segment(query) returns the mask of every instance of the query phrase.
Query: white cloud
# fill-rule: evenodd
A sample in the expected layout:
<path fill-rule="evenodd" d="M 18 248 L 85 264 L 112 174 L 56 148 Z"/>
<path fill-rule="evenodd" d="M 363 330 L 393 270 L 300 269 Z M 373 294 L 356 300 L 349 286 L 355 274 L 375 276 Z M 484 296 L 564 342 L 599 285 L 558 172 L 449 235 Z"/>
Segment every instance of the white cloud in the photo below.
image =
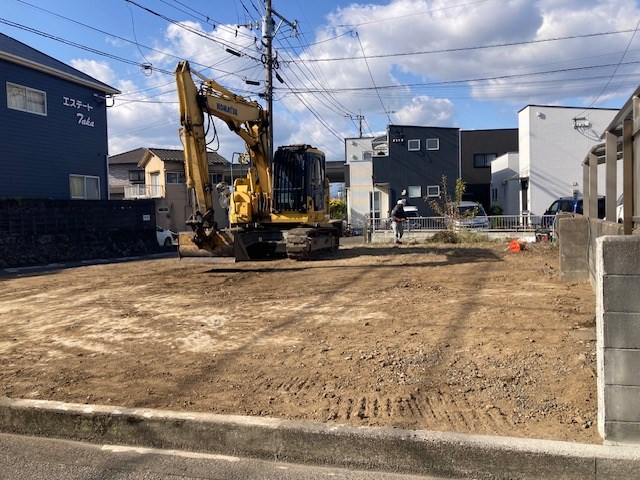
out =
<path fill-rule="evenodd" d="M 116 81 L 116 73 L 111 68 L 109 64 L 105 61 L 98 61 L 86 59 L 72 59 L 70 63 L 76 69 L 102 82 L 110 85 Z"/>
<path fill-rule="evenodd" d="M 443 0 L 395 0 L 386 5 L 354 5 L 332 12 L 327 23 L 338 32 L 345 29 L 338 25 L 355 25 L 367 56 L 455 49 L 493 44 L 535 41 L 557 37 L 633 28 L 640 12 L 634 0 L 582 1 L 568 0 L 564 1 L 550 0 L 535 2 L 528 0 L 489 0 L 452 8 L 450 2 Z M 390 73 L 394 67 L 416 79 L 416 83 L 425 83 L 491 77 L 581 66 L 597 63 L 616 63 L 630 38 L 630 34 L 588 38 L 505 47 L 390 57 L 370 61 L 378 85 L 393 84 Z M 594 89 L 593 82 L 575 81 L 572 92 L 559 90 L 552 85 L 545 89 L 539 84 L 525 85 L 521 79 L 489 83 L 475 83 L 472 96 L 479 99 L 504 99 L 520 103 L 523 94 L 531 92 L 534 97 L 558 101 L 569 97 L 583 96 Z M 315 49 L 315 56 L 324 58 L 354 56 L 354 38 L 345 36 Z M 466 84 L 450 84 L 445 87 L 414 87 L 414 93 L 428 93 L 430 97 L 466 94 Z M 348 62 L 332 62 L 335 70 L 353 69 L 354 65 L 362 64 L 362 59 Z M 523 77 L 527 80 L 545 80 L 551 76 Z M 567 74 L 556 78 L 567 79 L 585 75 Z M 613 69 L 598 71 L 599 75 L 611 74 Z M 367 81 L 359 72 L 356 83 Z M 509 95 L 513 88 L 516 95 Z"/>
<path fill-rule="evenodd" d="M 329 13 L 324 26 L 304 39 L 278 39 L 275 44 L 280 64 L 279 73 L 285 84 L 276 81 L 275 144 L 310 143 L 325 149 L 330 159 L 340 160 L 344 148 L 337 136 L 351 137 L 358 134 L 356 115 L 365 115 L 364 128 L 366 134 L 385 129 L 389 111 L 393 122 L 405 124 L 453 126 L 457 117 L 456 102 L 499 102 L 515 111 L 527 103 L 562 103 L 570 99 L 587 104 L 596 97 L 613 72 L 613 68 L 560 73 L 553 75 L 526 76 L 462 83 L 457 80 L 491 78 L 619 62 L 631 37 L 631 33 L 494 48 L 454 50 L 461 48 L 503 43 L 532 42 L 557 37 L 635 28 L 640 9 L 634 0 L 513 0 L 457 1 L 454 6 L 450 0 L 393 0 L 381 5 L 354 3 Z M 213 36 L 223 45 L 174 25 L 167 27 L 165 37 L 156 41 L 154 47 L 173 56 L 152 52 L 146 56 L 155 66 L 172 71 L 178 59 L 189 59 L 193 68 L 213 77 L 234 92 L 247 96 L 247 90 L 258 92 L 264 89 L 260 44 L 247 29 L 236 34 L 234 25 L 220 25 L 214 29 L 194 22 L 183 22 L 206 36 Z M 111 132 L 119 133 L 112 143 L 118 147 L 137 148 L 146 137 L 160 146 L 179 145 L 176 105 L 137 103 L 110 109 Z M 638 67 L 620 67 L 610 87 L 600 100 L 616 95 L 626 97 L 640 78 Z M 142 99 L 176 102 L 176 91 L 155 98 L 162 82 L 172 82 L 170 76 L 154 75 L 148 80 L 139 77 L 136 87 L 127 86 L 127 92 L 152 87 L 157 89 L 132 95 Z M 242 142 L 220 122 L 216 121 L 223 156 L 230 158 L 234 151 L 242 151 Z M 107 69 L 95 62 L 82 65 L 85 72 L 111 84 L 115 81 Z M 640 39 L 638 34 L 624 60 L 635 60 Z M 363 49 L 368 61 L 358 58 L 346 61 L 307 62 L 311 60 L 363 56 Z M 442 53 L 377 57 L 381 55 L 430 51 L 450 50 Z M 228 53 L 225 44 L 246 55 L 239 58 Z M 246 86 L 245 79 L 261 81 L 260 87 Z M 300 42 L 317 43 L 302 50 Z M 125 85 L 117 82 L 114 86 L 124 91 Z M 353 28 L 352 33 L 332 38 Z"/>
<path fill-rule="evenodd" d="M 449 127 L 453 126 L 453 118 L 455 114 L 455 107 L 451 101 L 447 99 L 433 99 L 423 94 L 412 99 L 410 103 L 393 114 L 393 119 L 397 124 L 406 125 L 436 126 L 443 127 Z"/>

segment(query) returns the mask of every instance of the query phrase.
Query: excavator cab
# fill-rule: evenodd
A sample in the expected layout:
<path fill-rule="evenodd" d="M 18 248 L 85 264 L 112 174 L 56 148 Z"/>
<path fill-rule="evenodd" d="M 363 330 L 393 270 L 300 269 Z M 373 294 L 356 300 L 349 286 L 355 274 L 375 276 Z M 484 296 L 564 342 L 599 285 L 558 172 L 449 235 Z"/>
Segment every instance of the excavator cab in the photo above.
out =
<path fill-rule="evenodd" d="M 272 167 L 273 171 L 272 212 L 278 214 L 283 212 L 316 213 L 321 212 L 326 213 L 325 207 L 327 191 L 325 184 L 325 158 L 322 152 L 307 145 L 292 145 L 278 148 L 274 155 Z"/>

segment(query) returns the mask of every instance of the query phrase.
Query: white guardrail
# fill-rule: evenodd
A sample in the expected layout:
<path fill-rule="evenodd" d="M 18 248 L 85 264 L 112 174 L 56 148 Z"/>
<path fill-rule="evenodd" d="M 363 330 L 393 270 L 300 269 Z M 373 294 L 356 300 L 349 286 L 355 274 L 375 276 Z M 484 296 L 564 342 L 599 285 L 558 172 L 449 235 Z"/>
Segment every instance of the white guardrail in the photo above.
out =
<path fill-rule="evenodd" d="M 555 215 L 500 215 L 498 216 L 485 216 L 470 218 L 462 218 L 456 221 L 456 230 L 484 231 L 489 232 L 493 231 L 518 232 L 534 232 L 540 230 L 550 230 L 554 223 Z M 405 219 L 404 224 L 405 231 L 432 231 L 447 230 L 451 222 L 443 217 L 413 217 Z M 373 219 L 372 227 L 373 231 L 382 231 L 391 229 L 391 220 L 387 218 L 382 219 Z"/>

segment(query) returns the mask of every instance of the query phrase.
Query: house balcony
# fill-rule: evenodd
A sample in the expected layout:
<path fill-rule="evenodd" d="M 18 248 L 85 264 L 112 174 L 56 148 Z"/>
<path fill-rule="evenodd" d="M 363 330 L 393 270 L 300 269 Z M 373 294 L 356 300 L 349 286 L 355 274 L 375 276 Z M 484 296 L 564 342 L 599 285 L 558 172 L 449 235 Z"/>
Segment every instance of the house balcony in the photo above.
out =
<path fill-rule="evenodd" d="M 141 184 L 137 185 L 128 185 L 124 187 L 124 199 L 145 199 L 161 198 L 165 197 L 164 186 L 160 185 L 148 185 Z"/>

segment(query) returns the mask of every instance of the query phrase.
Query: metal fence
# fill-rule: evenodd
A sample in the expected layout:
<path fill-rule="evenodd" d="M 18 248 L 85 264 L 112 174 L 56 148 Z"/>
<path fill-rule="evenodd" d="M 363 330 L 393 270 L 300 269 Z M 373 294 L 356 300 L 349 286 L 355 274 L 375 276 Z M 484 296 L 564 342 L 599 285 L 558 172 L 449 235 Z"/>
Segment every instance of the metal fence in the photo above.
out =
<path fill-rule="evenodd" d="M 131 199 L 147 199 L 160 198 L 164 197 L 164 185 L 153 185 L 136 184 L 132 185 L 124 185 L 124 198 L 128 200 Z"/>
<path fill-rule="evenodd" d="M 486 217 L 487 222 L 469 222 L 465 224 L 466 219 L 462 219 L 456 230 L 468 230 L 490 232 L 535 232 L 541 230 L 548 230 L 552 228 L 555 219 L 554 215 L 500 215 L 496 216 L 480 217 L 484 220 Z M 436 231 L 448 229 L 451 224 L 445 217 L 413 217 L 407 219 L 404 223 L 405 231 Z M 381 219 L 373 219 L 371 226 L 373 231 L 382 231 L 391 229 L 391 219 L 387 218 Z"/>

